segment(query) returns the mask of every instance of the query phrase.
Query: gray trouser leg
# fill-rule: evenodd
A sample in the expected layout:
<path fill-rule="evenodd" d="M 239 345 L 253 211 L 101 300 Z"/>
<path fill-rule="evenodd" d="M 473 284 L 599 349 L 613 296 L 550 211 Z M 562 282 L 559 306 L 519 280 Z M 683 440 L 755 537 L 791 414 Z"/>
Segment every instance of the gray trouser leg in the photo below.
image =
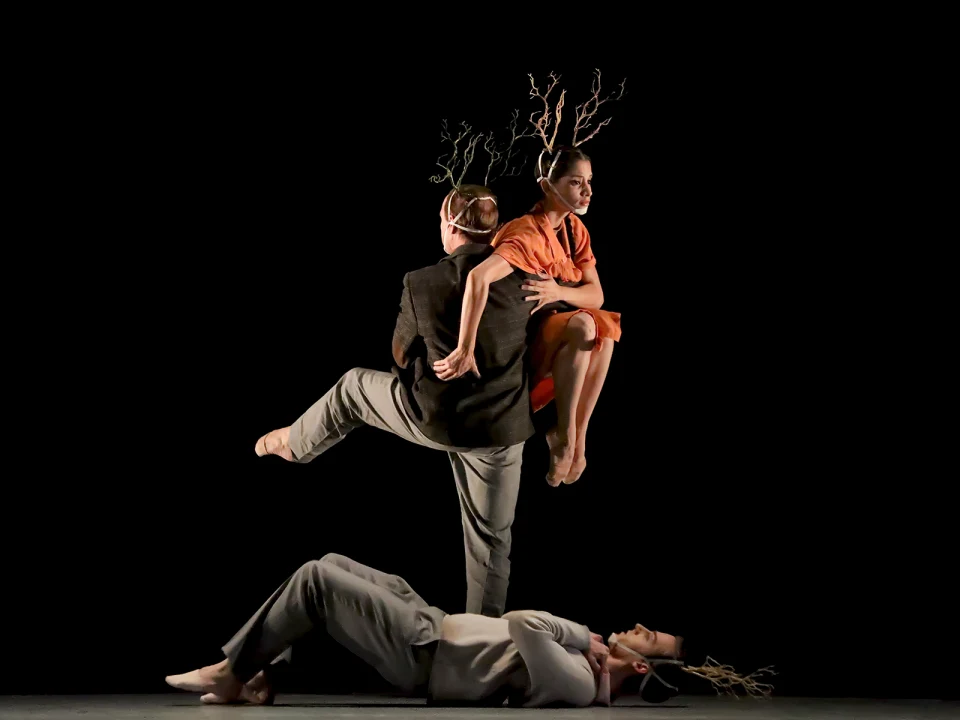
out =
<path fill-rule="evenodd" d="M 510 572 L 511 531 L 520 484 L 523 443 L 489 452 L 448 453 L 455 478 L 461 508 L 466 564 L 467 594 L 466 612 L 500 618 L 504 612 Z"/>
<path fill-rule="evenodd" d="M 339 442 L 352 430 L 365 425 L 388 431 L 414 443 L 439 450 L 459 449 L 438 444 L 426 437 L 406 414 L 401 400 L 402 386 L 392 373 L 359 368 L 354 368 L 343 375 L 338 382 L 291 425 L 289 444 L 295 458 L 300 463 L 309 462 Z"/>
<path fill-rule="evenodd" d="M 444 612 L 428 605 L 400 578 L 383 573 L 341 556 L 329 555 L 320 560 L 306 563 L 284 582 L 223 649 L 237 678 L 245 683 L 299 639 L 315 629 L 324 628 L 339 643 L 373 667 L 389 682 L 401 690 L 412 693 L 424 687 L 429 677 L 429 654 L 415 652 L 415 647 L 439 640 Z"/>
<path fill-rule="evenodd" d="M 356 368 L 344 374 L 336 385 L 291 425 L 289 443 L 295 458 L 301 463 L 309 462 L 343 439 L 351 430 L 364 425 L 380 428 L 421 446 L 447 452 L 450 458 L 461 506 L 467 569 L 467 612 L 499 617 L 504 611 L 510 567 L 511 530 L 519 488 L 523 443 L 508 447 L 476 448 L 452 447 L 436 443 L 425 436 L 407 414 L 402 403 L 403 387 L 392 373 Z"/>

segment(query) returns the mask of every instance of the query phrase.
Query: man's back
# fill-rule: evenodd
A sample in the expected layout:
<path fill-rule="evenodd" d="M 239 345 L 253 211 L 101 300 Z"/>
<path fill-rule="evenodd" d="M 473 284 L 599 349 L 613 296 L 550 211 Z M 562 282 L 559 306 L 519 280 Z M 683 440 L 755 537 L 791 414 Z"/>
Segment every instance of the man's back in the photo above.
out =
<path fill-rule="evenodd" d="M 480 378 L 470 373 L 450 381 L 438 380 L 431 365 L 450 354 L 458 345 L 462 299 L 468 273 L 492 253 L 490 246 L 472 243 L 460 247 L 435 265 L 408 273 L 404 280 L 404 294 L 395 342 L 402 335 L 401 344 L 408 345 L 406 367 L 394 369 L 407 391 L 404 397 L 406 408 L 424 434 L 436 442 L 459 447 L 485 447 L 514 445 L 529 438 L 534 432 L 529 394 L 526 354 L 531 304 L 524 301 L 525 292 L 520 287 L 527 274 L 518 271 L 491 285 L 487 303 L 478 328 L 475 356 Z M 418 336 L 410 343 L 410 335 Z"/>

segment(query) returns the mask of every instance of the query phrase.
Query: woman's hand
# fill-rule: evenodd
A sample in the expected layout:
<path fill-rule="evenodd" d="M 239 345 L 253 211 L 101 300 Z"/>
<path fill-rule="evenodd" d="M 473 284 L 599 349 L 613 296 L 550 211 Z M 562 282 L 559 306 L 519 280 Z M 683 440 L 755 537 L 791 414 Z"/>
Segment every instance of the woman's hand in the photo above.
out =
<path fill-rule="evenodd" d="M 468 372 L 472 372 L 477 378 L 481 378 L 477 367 L 473 351 L 468 352 L 459 346 L 445 358 L 433 364 L 433 369 L 439 379 L 446 381 L 462 376 Z"/>
<path fill-rule="evenodd" d="M 531 315 L 547 304 L 559 301 L 561 300 L 562 286 L 558 285 L 550 275 L 544 272 L 539 272 L 537 276 L 543 279 L 539 280 L 528 280 L 522 285 L 522 289 L 534 292 L 536 294 L 525 297 L 525 301 L 538 301 L 537 306 L 531 311 Z"/>

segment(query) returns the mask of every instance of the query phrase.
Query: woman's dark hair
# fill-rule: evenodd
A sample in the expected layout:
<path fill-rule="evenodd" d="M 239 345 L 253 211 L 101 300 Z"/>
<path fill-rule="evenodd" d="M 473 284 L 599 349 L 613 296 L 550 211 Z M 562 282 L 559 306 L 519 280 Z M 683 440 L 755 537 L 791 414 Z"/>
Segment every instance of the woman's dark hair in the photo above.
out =
<path fill-rule="evenodd" d="M 558 148 L 553 153 L 545 152 L 540 156 L 538 165 L 535 169 L 537 178 L 547 178 L 548 174 L 551 182 L 563 177 L 574 163 L 581 161 L 590 161 L 589 157 L 580 149 L 563 146 Z M 555 159 L 557 160 L 551 173 L 550 168 Z"/>

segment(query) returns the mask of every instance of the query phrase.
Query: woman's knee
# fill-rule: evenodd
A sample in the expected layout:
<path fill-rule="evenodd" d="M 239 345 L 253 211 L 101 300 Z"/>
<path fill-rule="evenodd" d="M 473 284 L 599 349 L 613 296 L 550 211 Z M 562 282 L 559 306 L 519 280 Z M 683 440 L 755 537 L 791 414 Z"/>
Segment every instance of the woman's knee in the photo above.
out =
<path fill-rule="evenodd" d="M 597 326 L 593 317 L 589 313 L 581 312 L 573 316 L 568 322 L 566 328 L 567 340 L 577 343 L 594 343 L 597 337 Z"/>

